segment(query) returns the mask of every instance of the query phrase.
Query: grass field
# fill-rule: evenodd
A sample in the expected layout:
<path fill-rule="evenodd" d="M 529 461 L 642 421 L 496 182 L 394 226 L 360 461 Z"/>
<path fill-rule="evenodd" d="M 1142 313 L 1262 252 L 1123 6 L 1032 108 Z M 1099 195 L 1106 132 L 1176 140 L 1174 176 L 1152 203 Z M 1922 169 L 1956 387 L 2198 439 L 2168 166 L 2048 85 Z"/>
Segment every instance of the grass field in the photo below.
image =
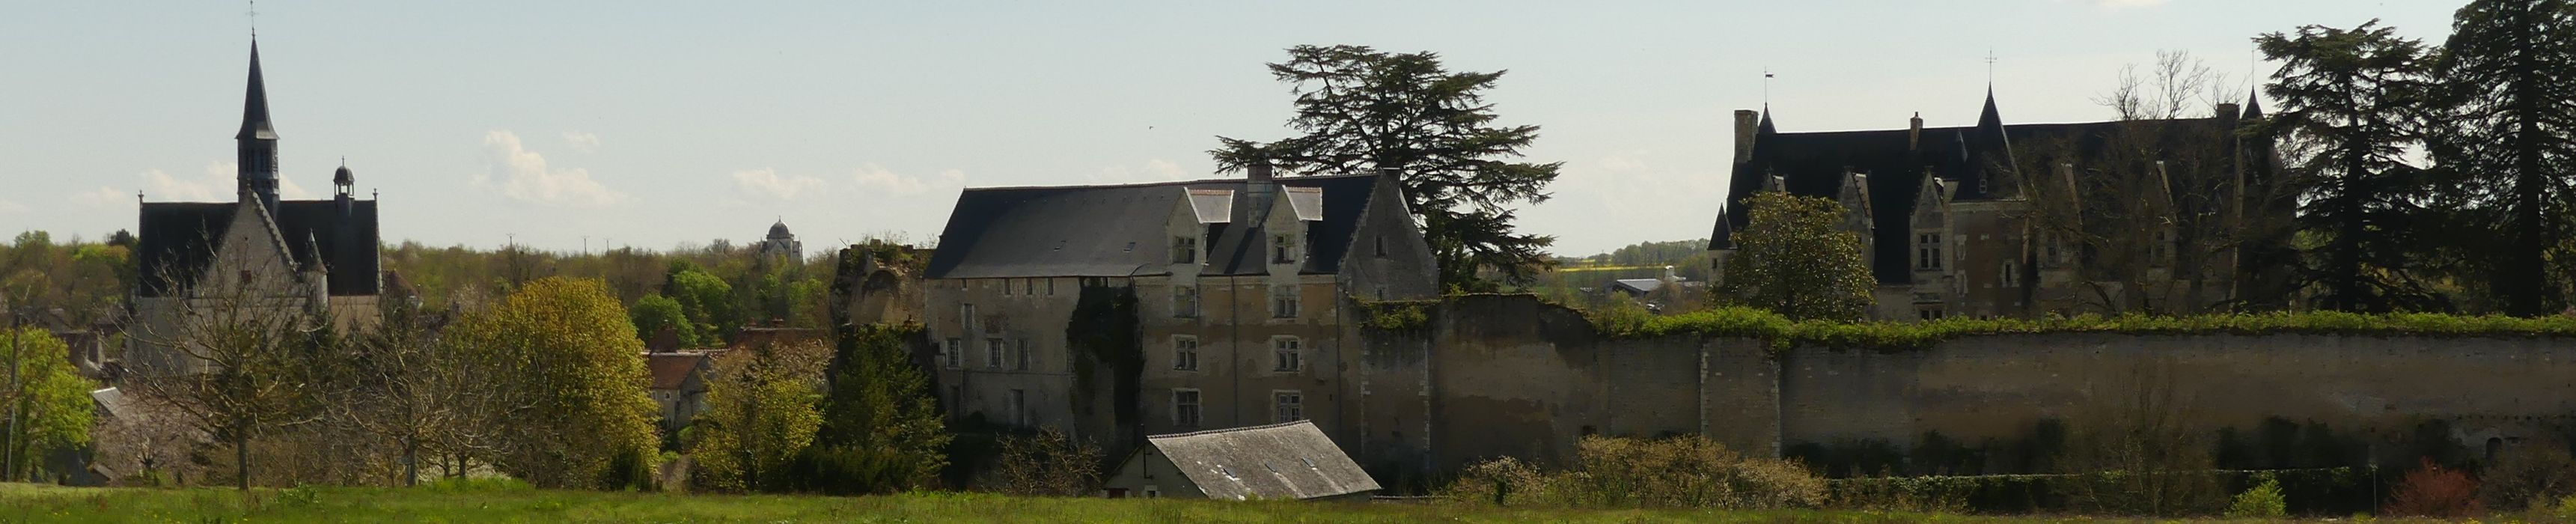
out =
<path fill-rule="evenodd" d="M 255 522 L 325 523 L 354 522 L 684 523 L 707 522 L 791 523 L 1012 523 L 1098 522 L 1196 523 L 1674 523 L 2123 522 L 2117 519 L 2037 517 L 1995 517 L 1819 511 L 1755 512 L 1522 509 L 1450 504 L 1318 504 L 1287 502 L 1239 502 L 1023 498 L 973 494 L 933 493 L 872 497 L 741 496 L 611 493 L 517 489 L 361 488 L 261 489 L 248 496 L 228 489 L 75 488 L 0 483 L 0 522 L 127 522 L 176 523 Z"/>

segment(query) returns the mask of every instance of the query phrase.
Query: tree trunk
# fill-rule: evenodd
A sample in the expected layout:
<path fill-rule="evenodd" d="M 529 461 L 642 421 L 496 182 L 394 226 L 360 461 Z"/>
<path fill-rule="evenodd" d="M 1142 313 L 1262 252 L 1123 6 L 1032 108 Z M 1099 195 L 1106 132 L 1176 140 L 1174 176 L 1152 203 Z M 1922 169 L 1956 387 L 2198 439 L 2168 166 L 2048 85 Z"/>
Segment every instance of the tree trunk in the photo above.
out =
<path fill-rule="evenodd" d="M 250 478 L 248 469 L 250 464 L 247 445 L 249 438 L 245 434 L 235 438 L 237 475 L 237 485 L 238 489 L 246 492 L 250 487 Z"/>

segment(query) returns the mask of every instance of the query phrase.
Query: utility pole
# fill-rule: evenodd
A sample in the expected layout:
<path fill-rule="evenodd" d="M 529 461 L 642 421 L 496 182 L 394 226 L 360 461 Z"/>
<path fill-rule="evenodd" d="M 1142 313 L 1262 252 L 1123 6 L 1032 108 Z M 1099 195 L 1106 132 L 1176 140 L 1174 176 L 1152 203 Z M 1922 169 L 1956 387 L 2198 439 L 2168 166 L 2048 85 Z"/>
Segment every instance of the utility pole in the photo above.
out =
<path fill-rule="evenodd" d="M 22 405 L 23 392 L 19 382 L 19 362 L 23 360 L 23 319 L 15 307 L 5 313 L 10 314 L 10 330 L 11 338 L 9 378 L 10 380 L 9 400 L 10 417 L 7 423 L 6 434 L 6 450 L 0 450 L 0 468 L 6 468 L 5 472 L 0 472 L 0 477 L 16 481 L 17 463 L 19 409 Z"/>

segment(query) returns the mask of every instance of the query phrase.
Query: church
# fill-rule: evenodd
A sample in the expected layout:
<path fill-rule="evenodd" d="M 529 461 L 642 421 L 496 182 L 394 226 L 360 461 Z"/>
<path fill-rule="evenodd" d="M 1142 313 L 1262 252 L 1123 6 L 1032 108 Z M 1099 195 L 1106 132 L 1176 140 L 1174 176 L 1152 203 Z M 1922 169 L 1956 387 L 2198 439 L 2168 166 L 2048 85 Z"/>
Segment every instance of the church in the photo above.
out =
<path fill-rule="evenodd" d="M 237 194 L 231 202 L 142 202 L 138 226 L 138 282 L 132 302 L 138 329 L 126 358 L 129 369 L 141 372 L 182 372 L 194 368 L 191 358 L 171 347 L 176 338 L 216 310 L 245 315 L 309 318 L 345 331 L 372 325 L 378 320 L 378 301 L 383 280 L 380 269 L 377 200 L 356 196 L 354 172 L 343 164 L 333 175 L 334 196 L 323 200 L 285 200 L 280 198 L 279 134 L 271 120 L 257 44 L 252 42 L 243 118 L 237 134 Z"/>

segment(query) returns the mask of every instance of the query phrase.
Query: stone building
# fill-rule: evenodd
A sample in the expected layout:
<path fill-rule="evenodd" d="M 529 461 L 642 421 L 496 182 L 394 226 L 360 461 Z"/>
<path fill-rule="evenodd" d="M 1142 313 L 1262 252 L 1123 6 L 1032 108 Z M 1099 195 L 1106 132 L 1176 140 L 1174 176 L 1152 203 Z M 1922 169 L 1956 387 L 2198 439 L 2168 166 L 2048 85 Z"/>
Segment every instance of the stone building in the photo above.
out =
<path fill-rule="evenodd" d="M 1975 126 L 1926 128 L 1918 114 L 1906 129 L 1784 133 L 1768 111 L 1737 110 L 1733 170 L 1724 211 L 1716 222 L 1709 246 L 1717 271 L 1734 252 L 1733 234 L 1748 225 L 1744 200 L 1759 191 L 1836 199 L 1848 212 L 1841 228 L 1860 236 L 1876 285 L 1873 318 L 1908 320 L 1951 316 L 2004 317 L 2123 312 L 2188 313 L 2220 308 L 2277 304 L 2288 292 L 2285 260 L 2293 202 L 2275 180 L 2279 167 L 2270 139 L 2247 138 L 2247 124 L 2262 117 L 2258 102 L 2218 105 L 2212 117 L 2055 124 L 2004 124 L 1991 91 Z"/>
<path fill-rule="evenodd" d="M 758 253 L 764 264 L 776 263 L 791 267 L 801 263 L 803 254 L 801 244 L 781 219 L 770 227 L 766 236 L 758 247 Z"/>
<path fill-rule="evenodd" d="M 1252 169 L 1247 178 L 1104 186 L 980 188 L 963 192 L 927 268 L 923 297 L 935 387 L 950 416 L 1020 427 L 1055 426 L 1081 438 L 1115 441 L 1114 435 L 1160 434 L 1311 419 L 1329 429 L 1365 389 L 1340 374 L 1357 356 L 1353 300 L 1423 299 L 1438 295 L 1431 254 L 1392 176 L 1362 175 L 1275 178 L 1267 167 Z M 1132 347 L 1078 348 L 1068 330 L 1106 327 L 1133 335 Z M 1112 377 L 1129 365 L 1135 378 Z M 1124 361 L 1119 352 L 1142 352 Z"/>
<path fill-rule="evenodd" d="M 344 165 L 333 174 L 334 197 L 326 200 L 281 200 L 278 136 L 271 121 L 256 43 L 252 44 L 243 121 L 237 134 L 237 200 L 230 202 L 143 202 L 139 213 L 137 258 L 140 281 L 132 302 L 137 321 L 130 331 L 127 366 L 138 368 L 171 365 L 187 370 L 192 361 L 170 351 L 167 339 L 186 329 L 182 321 L 218 309 L 250 316 L 302 313 L 324 319 L 345 330 L 376 323 L 381 285 L 376 199 L 355 197 L 353 172 Z"/>

